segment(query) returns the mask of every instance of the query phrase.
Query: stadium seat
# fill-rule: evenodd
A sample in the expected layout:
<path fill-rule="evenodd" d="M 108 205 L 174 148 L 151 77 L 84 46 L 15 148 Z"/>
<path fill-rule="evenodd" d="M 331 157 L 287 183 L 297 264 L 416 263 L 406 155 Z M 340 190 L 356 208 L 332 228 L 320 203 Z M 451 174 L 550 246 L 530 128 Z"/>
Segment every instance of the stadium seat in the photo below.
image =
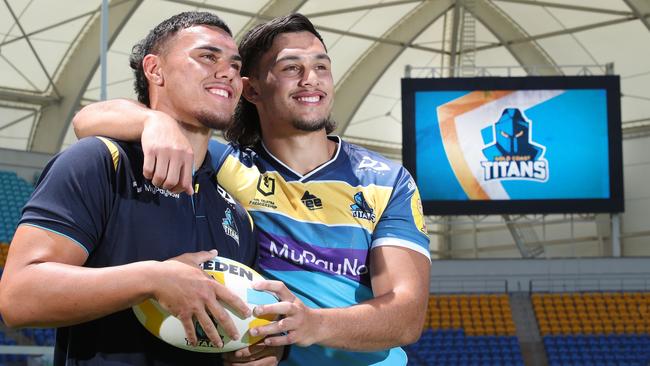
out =
<path fill-rule="evenodd" d="M 647 326 L 650 319 L 647 312 L 648 298 L 645 293 L 631 293 L 594 292 L 588 293 L 534 294 L 531 298 L 550 365 L 650 365 L 650 337 Z"/>
<path fill-rule="evenodd" d="M 0 171 L 0 243 L 9 243 L 13 237 L 21 212 L 22 208 L 33 191 L 33 187 L 23 179 L 17 176 L 14 172 Z"/>
<path fill-rule="evenodd" d="M 428 302 L 427 321 L 424 332 L 418 342 L 405 348 L 409 358 L 409 365 L 433 365 L 524 366 L 518 341 L 515 335 L 515 327 L 512 318 L 508 295 L 502 294 L 481 294 L 479 295 L 432 295 Z"/>

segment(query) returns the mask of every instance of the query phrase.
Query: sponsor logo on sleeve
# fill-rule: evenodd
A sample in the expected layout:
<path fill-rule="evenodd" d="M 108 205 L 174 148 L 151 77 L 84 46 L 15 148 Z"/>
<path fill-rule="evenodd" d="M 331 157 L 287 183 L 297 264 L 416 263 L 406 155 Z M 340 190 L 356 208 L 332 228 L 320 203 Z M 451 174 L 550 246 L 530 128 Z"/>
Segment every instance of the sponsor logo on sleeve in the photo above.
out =
<path fill-rule="evenodd" d="M 236 202 L 231 195 L 224 190 L 220 185 L 217 185 L 217 190 L 221 197 L 229 204 L 234 208 L 236 206 Z"/>
<path fill-rule="evenodd" d="M 375 160 L 367 156 L 364 156 L 358 166 L 358 170 L 370 170 L 376 172 L 385 172 L 390 170 L 390 167 L 386 163 Z"/>

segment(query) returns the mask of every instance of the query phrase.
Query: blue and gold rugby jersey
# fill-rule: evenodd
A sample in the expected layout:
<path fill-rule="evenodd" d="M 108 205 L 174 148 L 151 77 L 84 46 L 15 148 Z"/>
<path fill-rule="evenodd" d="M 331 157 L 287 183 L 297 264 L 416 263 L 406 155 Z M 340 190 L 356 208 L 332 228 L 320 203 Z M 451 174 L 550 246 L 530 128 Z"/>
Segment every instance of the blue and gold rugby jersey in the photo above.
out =
<path fill-rule="evenodd" d="M 332 160 L 304 176 L 293 171 L 273 156 L 262 146 L 252 149 L 244 149 L 211 141 L 210 150 L 218 169 L 217 181 L 249 211 L 256 226 L 260 257 L 259 268 L 265 277 L 280 280 L 307 305 L 313 308 L 347 307 L 373 298 L 370 282 L 368 263 L 370 249 L 387 244 L 403 246 L 429 257 L 428 241 L 418 191 L 409 173 L 402 167 L 371 151 L 342 141 L 337 137 L 329 137 L 338 142 L 337 152 Z M 378 352 L 351 352 L 314 345 L 309 347 L 293 347 L 286 365 L 405 365 L 408 357 L 400 347 Z"/>

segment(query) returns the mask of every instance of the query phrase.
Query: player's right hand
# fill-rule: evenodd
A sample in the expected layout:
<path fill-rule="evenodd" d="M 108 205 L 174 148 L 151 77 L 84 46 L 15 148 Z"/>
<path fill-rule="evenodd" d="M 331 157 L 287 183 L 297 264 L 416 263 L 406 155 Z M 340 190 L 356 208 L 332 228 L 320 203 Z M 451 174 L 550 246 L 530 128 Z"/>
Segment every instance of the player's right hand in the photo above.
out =
<path fill-rule="evenodd" d="M 154 296 L 163 308 L 180 320 L 185 330 L 186 336 L 190 344 L 196 345 L 197 339 L 194 321 L 198 322 L 214 345 L 222 347 L 223 343 L 218 333 L 215 322 L 222 326 L 228 336 L 233 339 L 240 339 L 234 323 L 220 301 L 245 317 L 250 316 L 250 310 L 244 301 L 224 286 L 205 273 L 200 267 L 200 264 L 217 256 L 216 250 L 191 253 L 187 253 L 160 263 L 160 273 L 156 273 Z"/>
<path fill-rule="evenodd" d="M 185 192 L 189 195 L 193 194 L 192 180 L 194 156 L 192 147 L 186 137 L 181 131 L 177 121 L 163 112 L 151 110 L 145 120 L 141 140 L 144 156 L 143 173 L 144 177 L 150 180 L 155 186 L 163 188 L 175 193 Z"/>

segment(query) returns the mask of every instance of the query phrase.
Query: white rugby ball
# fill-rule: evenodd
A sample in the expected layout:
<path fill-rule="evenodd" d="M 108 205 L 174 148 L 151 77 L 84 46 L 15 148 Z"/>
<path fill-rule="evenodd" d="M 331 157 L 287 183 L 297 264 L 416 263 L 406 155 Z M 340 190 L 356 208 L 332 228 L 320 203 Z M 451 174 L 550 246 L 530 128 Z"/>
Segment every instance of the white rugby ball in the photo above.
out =
<path fill-rule="evenodd" d="M 147 330 L 160 339 L 171 345 L 190 351 L 210 353 L 229 352 L 243 348 L 260 341 L 264 337 L 254 337 L 250 335 L 249 330 L 254 327 L 265 325 L 275 320 L 274 316 L 256 317 L 252 315 L 247 318 L 242 318 L 226 307 L 227 311 L 234 323 L 241 338 L 237 340 L 230 339 L 219 324 L 217 328 L 224 344 L 223 348 L 218 348 L 210 341 L 196 321 L 195 325 L 198 341 L 196 346 L 189 345 L 181 321 L 164 310 L 156 300 L 150 299 L 133 307 L 133 311 L 140 322 Z M 218 256 L 202 264 L 203 270 L 243 299 L 248 305 L 251 310 L 257 305 L 271 304 L 278 302 L 277 298 L 268 292 L 254 290 L 251 286 L 253 282 L 265 279 L 260 274 L 243 264 L 233 260 Z"/>

